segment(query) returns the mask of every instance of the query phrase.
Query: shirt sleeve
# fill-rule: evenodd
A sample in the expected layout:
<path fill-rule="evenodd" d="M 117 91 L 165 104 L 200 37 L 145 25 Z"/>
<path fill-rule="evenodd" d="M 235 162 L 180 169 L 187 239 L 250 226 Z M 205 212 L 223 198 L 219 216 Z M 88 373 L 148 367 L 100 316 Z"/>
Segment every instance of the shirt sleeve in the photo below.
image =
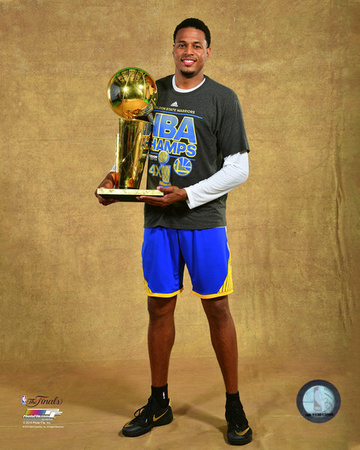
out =
<path fill-rule="evenodd" d="M 220 170 L 210 177 L 186 188 L 185 188 L 188 197 L 186 201 L 190 209 L 194 208 L 211 201 L 221 196 L 226 194 L 236 187 L 243 183 L 247 180 L 249 172 L 249 165 L 248 152 L 238 153 L 225 157 L 223 166 Z"/>
<path fill-rule="evenodd" d="M 215 133 L 217 141 L 217 145 L 224 158 L 228 156 L 233 155 L 239 152 L 250 151 L 249 144 L 247 138 L 241 106 L 238 98 L 235 92 L 229 89 L 227 89 L 221 98 L 221 102 L 219 106 L 219 112 L 217 116 L 215 127 Z"/>

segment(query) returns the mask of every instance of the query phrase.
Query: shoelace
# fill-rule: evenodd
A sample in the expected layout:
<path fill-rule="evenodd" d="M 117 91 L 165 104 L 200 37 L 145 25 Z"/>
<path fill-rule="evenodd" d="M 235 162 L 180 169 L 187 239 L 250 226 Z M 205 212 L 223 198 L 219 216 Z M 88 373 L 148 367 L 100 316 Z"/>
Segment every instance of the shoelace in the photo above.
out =
<path fill-rule="evenodd" d="M 148 403 L 137 410 L 135 412 L 133 417 L 141 419 L 145 421 L 150 418 L 150 404 L 151 400 L 149 399 Z"/>
<path fill-rule="evenodd" d="M 229 421 L 233 426 L 238 427 L 243 427 L 248 424 L 242 405 L 238 405 L 237 403 L 232 403 L 229 409 L 229 413 L 231 411 L 229 414 Z"/>

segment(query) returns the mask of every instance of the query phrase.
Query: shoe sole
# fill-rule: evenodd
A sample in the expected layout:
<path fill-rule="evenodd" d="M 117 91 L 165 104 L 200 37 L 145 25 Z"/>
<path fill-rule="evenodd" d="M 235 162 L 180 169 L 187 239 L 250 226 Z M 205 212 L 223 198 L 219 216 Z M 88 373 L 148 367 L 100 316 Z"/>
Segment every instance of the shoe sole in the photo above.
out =
<path fill-rule="evenodd" d="M 248 444 L 252 441 L 252 432 L 251 427 L 244 436 L 232 437 L 232 436 L 228 434 L 227 436 L 228 442 L 229 444 L 234 445 L 240 446 Z"/>

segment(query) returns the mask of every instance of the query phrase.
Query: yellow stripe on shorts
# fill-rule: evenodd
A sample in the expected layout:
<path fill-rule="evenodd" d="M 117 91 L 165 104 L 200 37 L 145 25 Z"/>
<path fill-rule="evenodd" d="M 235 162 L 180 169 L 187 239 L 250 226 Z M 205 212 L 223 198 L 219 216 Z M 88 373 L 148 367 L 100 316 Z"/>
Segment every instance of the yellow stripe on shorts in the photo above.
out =
<path fill-rule="evenodd" d="M 155 293 L 151 291 L 145 278 L 143 278 L 144 283 L 147 295 L 150 297 L 169 298 L 174 296 L 182 292 L 183 290 L 183 288 L 180 289 L 172 293 Z"/>
<path fill-rule="evenodd" d="M 209 299 L 228 295 L 232 293 L 233 291 L 233 281 L 232 274 L 231 257 L 231 253 L 229 254 L 228 269 L 228 273 L 226 278 L 223 284 L 217 293 L 208 295 L 203 295 L 199 294 L 194 291 L 192 293 L 199 297 L 205 299 Z"/>

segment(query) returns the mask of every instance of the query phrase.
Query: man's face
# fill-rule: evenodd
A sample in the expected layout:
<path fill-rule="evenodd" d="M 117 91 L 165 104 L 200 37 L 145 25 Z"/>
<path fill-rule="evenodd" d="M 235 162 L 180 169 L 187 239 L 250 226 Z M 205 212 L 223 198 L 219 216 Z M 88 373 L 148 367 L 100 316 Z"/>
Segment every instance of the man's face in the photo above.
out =
<path fill-rule="evenodd" d="M 177 71 L 187 78 L 191 78 L 203 72 L 204 65 L 210 54 L 210 50 L 207 46 L 204 32 L 194 28 L 184 28 L 179 30 L 176 36 L 174 45 L 173 46 L 173 54 L 176 70 Z"/>

